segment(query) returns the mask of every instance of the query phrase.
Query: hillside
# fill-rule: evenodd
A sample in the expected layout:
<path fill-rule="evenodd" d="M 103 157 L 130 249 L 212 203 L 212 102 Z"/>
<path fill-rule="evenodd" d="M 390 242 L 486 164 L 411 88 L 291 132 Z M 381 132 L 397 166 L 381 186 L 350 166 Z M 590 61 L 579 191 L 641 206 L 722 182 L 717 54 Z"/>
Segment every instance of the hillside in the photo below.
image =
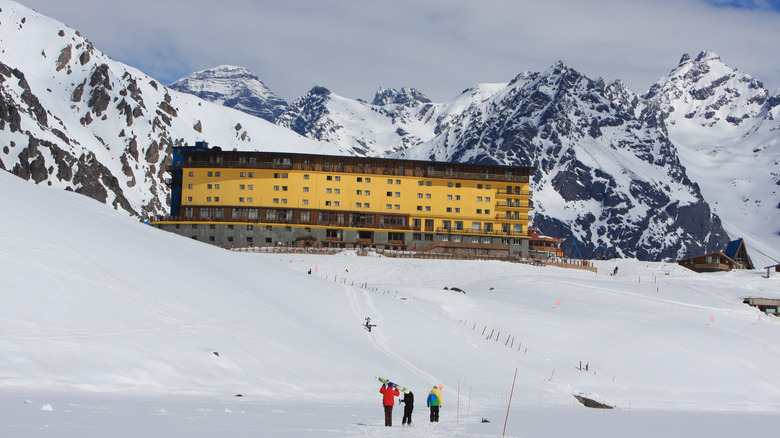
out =
<path fill-rule="evenodd" d="M 173 147 L 205 140 L 221 147 L 248 150 L 301 151 L 320 153 L 343 153 L 338 146 L 306 139 L 290 131 L 253 116 L 168 89 L 139 70 L 115 61 L 97 49 L 77 31 L 12 1 L 0 0 L 0 121 L 0 168 L 37 183 L 81 193 L 119 209 L 142 217 L 168 213 L 169 191 L 165 181 Z"/>
<path fill-rule="evenodd" d="M 289 410 L 319 413 L 293 427 L 287 436 L 363 434 L 360 428 L 380 421 L 377 375 L 388 376 L 423 396 L 432 383 L 443 383 L 447 420 L 436 433 L 424 421 L 424 407 L 418 403 L 416 436 L 469 436 L 482 430 L 490 436 L 501 434 L 498 420 L 479 430 L 479 415 L 498 416 L 506 404 L 514 370 L 519 369 L 511 408 L 515 416 L 539 409 L 538 421 L 567 411 L 575 423 L 591 417 L 571 397 L 579 393 L 632 413 L 616 422 L 646 421 L 660 410 L 682 416 L 718 411 L 718 419 L 780 410 L 780 389 L 773 379 L 780 348 L 774 347 L 779 322 L 741 303 L 743 296 L 780 297 L 780 275 L 765 280 L 758 271 L 700 275 L 671 264 L 626 260 L 597 262 L 600 274 L 495 262 L 430 261 L 357 256 L 259 255 L 234 253 L 159 231 L 82 196 L 31 184 L 6 173 L 0 173 L 0 200 L 10 213 L 0 216 L 0 299 L 3 360 L 0 364 L 2 393 L 32 400 L 62 400 L 73 405 L 47 421 L 61 428 L 94 397 L 108 405 L 145 403 L 187 406 L 197 418 L 200 404 L 220 404 L 252 413 L 266 403 Z M 250 421 L 243 416 L 234 432 L 281 427 L 284 418 Z M 324 413 L 338 406 L 355 406 L 352 420 Z M 170 417 L 165 422 L 167 435 L 192 428 Z M 452 426 L 460 386 L 460 404 L 465 425 Z M 378 326 L 370 334 L 360 326 L 368 315 Z M 96 417 L 89 417 L 98 424 L 87 435 L 111 428 Z M 128 426 L 128 431 L 143 431 L 143 422 Z M 522 430 L 543 425 L 531 420 Z"/>

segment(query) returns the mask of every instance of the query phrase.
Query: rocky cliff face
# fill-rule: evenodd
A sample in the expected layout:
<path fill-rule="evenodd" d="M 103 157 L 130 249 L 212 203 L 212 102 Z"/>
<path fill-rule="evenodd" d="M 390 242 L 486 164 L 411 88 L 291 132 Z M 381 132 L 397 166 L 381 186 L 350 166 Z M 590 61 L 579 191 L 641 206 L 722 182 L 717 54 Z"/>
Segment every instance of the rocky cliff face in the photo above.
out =
<path fill-rule="evenodd" d="M 224 65 L 215 68 L 196 72 L 171 84 L 169 88 L 185 93 L 192 94 L 202 99 L 233 108 L 266 120 L 273 123 L 287 109 L 287 103 L 267 88 L 259 78 L 244 67 Z"/>
<path fill-rule="evenodd" d="M 493 98 L 464 115 L 459 127 L 448 130 L 419 147 L 404 153 L 410 157 L 460 161 L 523 165 L 537 168 L 532 185 L 534 192 L 534 224 L 544 232 L 564 238 L 567 255 L 587 257 L 616 255 L 650 260 L 673 259 L 723 246 L 728 239 L 717 217 L 712 215 L 698 188 L 687 176 L 673 145 L 663 131 L 641 121 L 635 115 L 639 99 L 620 82 L 609 84 L 588 78 L 558 62 L 545 72 L 520 74 Z"/>
<path fill-rule="evenodd" d="M 168 213 L 168 188 L 165 183 L 172 147 L 203 139 L 223 147 L 253 149 L 257 144 L 280 145 L 286 150 L 323 150 L 340 154 L 341 148 L 310 141 L 258 118 L 170 90 L 140 71 L 114 61 L 99 51 L 75 30 L 13 2 L 0 1 L 0 154 L 0 168 L 37 183 L 77 192 L 141 217 Z"/>

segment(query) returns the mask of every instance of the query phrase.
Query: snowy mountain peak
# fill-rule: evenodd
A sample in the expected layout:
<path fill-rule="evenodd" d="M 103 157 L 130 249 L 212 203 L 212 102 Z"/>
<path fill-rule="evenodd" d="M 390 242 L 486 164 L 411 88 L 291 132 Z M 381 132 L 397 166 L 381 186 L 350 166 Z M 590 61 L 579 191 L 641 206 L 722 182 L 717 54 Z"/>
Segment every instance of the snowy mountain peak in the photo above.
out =
<path fill-rule="evenodd" d="M 416 106 L 425 103 L 431 103 L 430 99 L 418 90 L 414 88 L 402 87 L 400 91 L 395 89 L 389 89 L 379 88 L 372 102 L 373 105 L 383 106 L 390 104 L 396 104 L 408 106 Z"/>
<path fill-rule="evenodd" d="M 272 122 L 286 109 L 287 103 L 269 89 L 265 85 L 259 78 L 244 67 L 229 65 L 222 65 L 217 67 L 196 72 L 171 84 L 170 88 L 182 92 L 195 95 L 203 99 L 229 107 L 237 109 Z"/>

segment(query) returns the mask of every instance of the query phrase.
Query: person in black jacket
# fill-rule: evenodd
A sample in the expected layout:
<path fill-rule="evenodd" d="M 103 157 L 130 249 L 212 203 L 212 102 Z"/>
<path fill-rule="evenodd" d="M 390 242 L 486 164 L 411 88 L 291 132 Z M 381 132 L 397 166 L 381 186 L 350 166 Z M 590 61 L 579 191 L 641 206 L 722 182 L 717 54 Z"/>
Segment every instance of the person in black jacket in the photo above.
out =
<path fill-rule="evenodd" d="M 412 425 L 412 421 L 411 417 L 414 406 L 414 394 L 410 391 L 405 393 L 404 397 L 399 401 L 405 403 L 404 413 L 403 415 L 402 424 L 407 424 Z"/>

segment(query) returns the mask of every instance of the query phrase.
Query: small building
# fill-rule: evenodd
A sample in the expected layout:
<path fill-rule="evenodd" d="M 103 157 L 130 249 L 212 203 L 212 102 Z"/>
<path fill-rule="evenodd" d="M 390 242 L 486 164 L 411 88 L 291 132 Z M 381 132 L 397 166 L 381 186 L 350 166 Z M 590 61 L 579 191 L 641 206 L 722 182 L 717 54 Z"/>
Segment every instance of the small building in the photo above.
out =
<path fill-rule="evenodd" d="M 745 244 L 742 238 L 729 242 L 725 250 L 683 259 L 677 261 L 678 264 L 697 272 L 715 272 L 730 271 L 734 269 L 755 269 L 749 256 Z"/>
<path fill-rule="evenodd" d="M 771 270 L 774 269 L 775 272 L 780 272 L 780 264 L 775 264 L 777 265 L 773 265 L 765 267 L 765 268 L 767 271 L 766 279 L 767 278 L 769 278 Z"/>
<path fill-rule="evenodd" d="M 780 313 L 780 299 L 758 298 L 745 298 L 743 302 L 744 303 L 757 308 L 763 312 L 769 314 L 778 316 Z"/>
<path fill-rule="evenodd" d="M 725 251 L 724 254 L 740 265 L 739 269 L 755 269 L 749 256 L 746 247 L 742 238 L 729 242 Z"/>
<path fill-rule="evenodd" d="M 564 252 L 561 246 L 563 239 L 550 236 L 539 233 L 537 229 L 529 228 L 529 237 L 530 257 L 535 258 L 546 259 L 552 257 L 564 258 Z"/>
<path fill-rule="evenodd" d="M 739 264 L 722 252 L 716 252 L 678 260 L 677 263 L 682 266 L 697 272 L 717 272 L 730 271 L 737 268 Z"/>

